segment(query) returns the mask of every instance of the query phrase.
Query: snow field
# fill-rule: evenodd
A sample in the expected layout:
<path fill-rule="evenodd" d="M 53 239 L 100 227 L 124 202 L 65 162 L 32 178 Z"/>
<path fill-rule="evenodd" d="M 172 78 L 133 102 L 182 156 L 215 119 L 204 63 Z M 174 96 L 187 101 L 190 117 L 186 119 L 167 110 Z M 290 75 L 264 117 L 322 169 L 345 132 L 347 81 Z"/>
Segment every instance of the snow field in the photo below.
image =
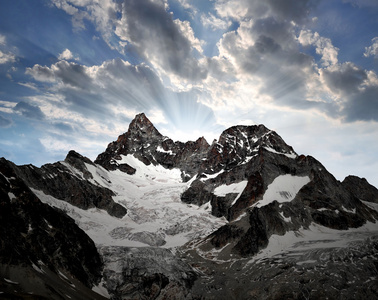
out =
<path fill-rule="evenodd" d="M 74 219 L 80 228 L 84 230 L 97 245 L 110 246 L 142 247 L 151 246 L 161 246 L 166 248 L 179 247 L 194 238 L 205 236 L 228 222 L 223 218 L 217 218 L 211 215 L 211 207 L 206 204 L 200 207 L 183 203 L 180 198 L 181 193 L 189 186 L 190 182 L 182 183 L 180 169 L 168 170 L 161 166 L 146 165 L 131 155 L 123 156 L 119 163 L 126 163 L 136 169 L 135 175 L 129 175 L 118 170 L 109 172 L 102 167 L 86 164 L 87 170 L 93 175 L 92 183 L 111 189 L 117 195 L 112 197 L 114 201 L 126 207 L 129 212 L 121 219 L 110 216 L 106 211 L 95 208 L 83 210 L 37 190 L 32 190 L 42 201 L 63 210 Z M 79 178 L 83 178 L 81 172 L 75 169 L 74 174 Z"/>

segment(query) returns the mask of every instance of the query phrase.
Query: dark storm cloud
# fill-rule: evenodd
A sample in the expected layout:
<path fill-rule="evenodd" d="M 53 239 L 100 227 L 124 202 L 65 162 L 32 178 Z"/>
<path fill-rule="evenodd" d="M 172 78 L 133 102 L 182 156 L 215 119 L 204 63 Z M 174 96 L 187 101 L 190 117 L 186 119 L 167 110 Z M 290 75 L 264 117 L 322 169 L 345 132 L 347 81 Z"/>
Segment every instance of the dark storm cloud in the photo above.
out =
<path fill-rule="evenodd" d="M 194 81 L 205 78 L 207 74 L 206 70 L 201 67 L 197 59 L 193 58 L 192 45 L 190 41 L 179 28 L 178 24 L 174 22 L 172 14 L 166 12 L 163 2 L 144 0 L 125 0 L 123 13 L 125 17 L 125 22 L 122 26 L 128 39 L 136 49 L 139 54 L 146 59 L 159 64 L 162 68 L 179 76 L 185 79 L 195 80 Z"/>
<path fill-rule="evenodd" d="M 13 109 L 14 111 L 19 113 L 24 116 L 31 119 L 43 120 L 45 117 L 45 116 L 39 107 L 28 103 L 26 102 L 20 101 Z"/>
<path fill-rule="evenodd" d="M 367 79 L 366 71 L 356 66 L 352 63 L 344 63 L 339 67 L 329 68 L 322 71 L 325 80 L 329 88 L 337 92 L 347 93 L 346 94 L 357 91 L 358 87 Z"/>
<path fill-rule="evenodd" d="M 345 116 L 345 122 L 364 121 L 378 121 L 378 86 L 371 86 L 367 87 L 361 91 L 353 94 L 349 96 L 345 104 L 342 112 Z"/>
<path fill-rule="evenodd" d="M 0 114 L 0 127 L 5 128 L 6 128 L 12 125 L 13 122 L 12 121 L 8 119 L 3 117 Z"/>
<path fill-rule="evenodd" d="M 349 62 L 331 67 L 322 71 L 323 78 L 327 86 L 334 92 L 339 94 L 342 102 L 342 106 L 339 113 L 341 118 L 346 122 L 363 121 L 378 121 L 378 86 L 375 84 L 370 82 L 367 71 Z"/>

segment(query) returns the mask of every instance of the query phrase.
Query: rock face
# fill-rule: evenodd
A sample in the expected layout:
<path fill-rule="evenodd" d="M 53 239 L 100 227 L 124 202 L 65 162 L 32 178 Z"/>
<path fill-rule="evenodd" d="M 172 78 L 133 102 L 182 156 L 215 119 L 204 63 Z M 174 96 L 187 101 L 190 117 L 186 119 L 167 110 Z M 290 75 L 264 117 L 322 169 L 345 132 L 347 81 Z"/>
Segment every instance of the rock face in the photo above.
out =
<path fill-rule="evenodd" d="M 342 186 L 350 192 L 356 197 L 359 199 L 364 201 L 378 203 L 378 189 L 375 187 L 369 184 L 366 179 L 357 177 L 358 176 L 348 176 L 342 181 Z"/>
<path fill-rule="evenodd" d="M 35 281 L 36 275 L 51 273 L 58 278 L 57 274 L 66 274 L 66 278 L 70 277 L 79 281 L 89 288 L 99 283 L 103 265 L 99 254 L 93 242 L 82 230 L 78 228 L 73 220 L 60 211 L 53 208 L 39 200 L 14 170 L 14 165 L 4 159 L 0 159 L 0 205 L 1 209 L 0 218 L 0 271 L 4 279 L 15 276 L 24 282 L 17 282 L 17 286 L 10 290 L 16 290 L 29 283 L 40 284 L 41 293 L 44 289 L 46 298 L 56 299 L 63 296 L 62 291 L 56 291 L 53 286 L 39 283 Z M 16 267 L 24 268 L 17 272 Z M 4 287 L 4 292 L 8 289 Z"/>

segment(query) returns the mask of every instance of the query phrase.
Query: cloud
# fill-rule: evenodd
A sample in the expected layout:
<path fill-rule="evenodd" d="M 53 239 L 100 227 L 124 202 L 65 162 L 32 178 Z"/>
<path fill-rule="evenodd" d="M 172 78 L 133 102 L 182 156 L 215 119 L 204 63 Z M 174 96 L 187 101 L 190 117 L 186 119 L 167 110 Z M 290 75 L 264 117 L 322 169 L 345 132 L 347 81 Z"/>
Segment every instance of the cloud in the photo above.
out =
<path fill-rule="evenodd" d="M 13 109 L 16 105 L 17 104 L 13 102 L 0 100 L 0 111 L 2 112 L 9 113 L 13 113 Z"/>
<path fill-rule="evenodd" d="M 14 54 L 10 53 L 6 53 L 0 50 L 0 64 L 12 63 L 16 61 L 16 58 Z"/>
<path fill-rule="evenodd" d="M 26 117 L 31 119 L 42 120 L 46 117 L 45 116 L 39 107 L 28 103 L 26 102 L 20 101 L 22 102 L 17 103 L 17 105 L 12 109 L 16 112 Z"/>
<path fill-rule="evenodd" d="M 344 105 L 343 110 L 344 115 L 345 113 L 345 121 L 349 122 L 362 121 L 373 121 L 378 122 L 378 97 L 377 99 L 378 91 L 378 86 L 368 86 L 362 90 L 357 93 L 352 94 L 348 99 Z"/>
<path fill-rule="evenodd" d="M 40 108 L 50 125 L 46 131 L 65 132 L 74 130 L 75 134 L 86 131 L 95 134 L 118 134 L 126 130 L 125 126 L 138 112 L 144 112 L 151 116 L 155 121 L 164 126 L 168 124 L 182 130 L 188 126 L 195 130 L 199 130 L 204 123 L 214 121 L 210 109 L 197 101 L 198 96 L 201 92 L 194 89 L 186 93 L 173 91 L 165 87 L 158 75 L 152 68 L 144 64 L 133 65 L 121 59 L 106 61 L 100 65 L 86 66 L 64 61 L 60 61 L 50 67 L 37 65 L 29 69 L 27 73 L 37 81 L 48 82 L 49 86 L 46 93 L 27 98 L 28 102 Z M 73 87 L 72 80 L 76 77 L 83 82 L 76 81 L 76 86 L 80 84 L 81 88 Z M 70 128 L 61 124 L 71 124 Z M 79 73 L 75 68 L 80 69 Z"/>
<path fill-rule="evenodd" d="M 141 57 L 167 76 L 177 76 L 184 80 L 196 81 L 205 78 L 207 74 L 206 69 L 195 56 L 194 49 L 201 53 L 201 42 L 195 37 L 188 21 L 174 20 L 172 14 L 167 11 L 168 5 L 166 1 L 160 0 L 135 0 L 113 1 L 109 0 L 99 1 L 89 0 L 83 1 L 51 0 L 57 8 L 61 9 L 73 17 L 73 22 L 79 28 L 84 28 L 84 20 L 88 20 L 93 23 L 104 39 L 112 49 L 116 49 L 123 54 L 126 46 L 127 51 L 135 51 Z"/>
<path fill-rule="evenodd" d="M 117 17 L 116 16 L 119 11 L 120 7 L 119 1 L 105 0 L 98 1 L 94 0 L 51 0 L 52 3 L 58 8 L 64 11 L 69 15 L 72 16 L 72 22 L 75 28 L 79 30 L 85 29 L 85 20 L 88 20 L 94 24 L 97 31 L 99 31 L 104 39 L 113 50 L 118 47 L 112 42 L 114 21 Z"/>
<path fill-rule="evenodd" d="M 166 11 L 165 3 L 160 1 L 138 0 L 126 0 L 123 4 L 122 19 L 118 22 L 115 32 L 121 40 L 129 42 L 139 55 L 151 63 L 162 72 L 171 73 L 184 79 L 194 81 L 200 80 L 205 78 L 207 74 L 206 70 L 193 55 L 192 49 L 200 50 L 198 40 L 194 36 L 188 22 L 183 22 L 173 19 L 172 15 Z"/>
<path fill-rule="evenodd" d="M 68 49 L 66 49 L 61 53 L 59 54 L 58 59 L 61 60 L 79 60 L 79 58 L 78 57 L 74 57 L 73 53 Z"/>
<path fill-rule="evenodd" d="M 309 13 L 318 3 L 320 1 L 314 0 L 305 0 L 301 1 L 293 0 L 282 1 L 278 0 L 256 1 L 244 0 L 217 0 L 215 3 L 215 9 L 220 17 L 231 18 L 239 21 L 247 19 L 253 19 L 264 18 L 271 16 L 280 21 L 292 21 L 298 24 L 303 24 L 308 21 Z"/>
<path fill-rule="evenodd" d="M 328 38 L 321 37 L 317 32 L 313 33 L 309 30 L 301 30 L 299 35 L 298 40 L 303 46 L 307 46 L 312 45 L 316 47 L 316 53 L 321 55 L 322 63 L 323 66 L 328 66 L 336 64 L 338 61 L 338 57 L 337 59 L 339 49 L 333 46 L 331 40 Z"/>
<path fill-rule="evenodd" d="M 25 73 L 32 76 L 35 80 L 46 82 L 54 82 L 55 80 L 54 72 L 50 68 L 46 66 L 42 66 L 38 64 L 36 64 L 31 68 L 27 68 Z"/>
<path fill-rule="evenodd" d="M 329 89 L 331 94 L 333 94 L 335 101 L 339 107 L 339 116 L 344 122 L 367 121 L 378 121 L 378 100 L 377 96 L 378 92 L 378 80 L 376 74 L 372 71 L 367 71 L 350 62 L 347 62 L 342 64 L 338 64 L 328 68 L 321 70 L 321 77 L 324 82 L 325 86 Z"/>
<path fill-rule="evenodd" d="M 348 62 L 343 64 L 337 65 L 321 70 L 321 73 L 327 86 L 335 93 L 341 93 L 342 96 L 347 96 L 348 94 L 358 92 L 359 87 L 362 85 L 367 78 L 367 72 L 350 62 Z"/>
<path fill-rule="evenodd" d="M 232 23 L 231 21 L 222 19 L 217 17 L 211 13 L 207 13 L 209 14 L 202 14 L 201 17 L 201 21 L 203 25 L 203 26 L 208 27 L 215 31 L 216 30 L 226 30 Z"/>
<path fill-rule="evenodd" d="M 0 115 L 0 126 L 1 128 L 5 128 L 9 127 L 13 124 L 12 120 L 8 120 L 10 119 L 5 118 Z"/>
<path fill-rule="evenodd" d="M 373 56 L 376 59 L 378 59 L 378 37 L 376 37 L 372 39 L 372 45 L 368 47 L 365 47 L 365 49 L 364 56 L 367 57 Z"/>
<path fill-rule="evenodd" d="M 219 43 L 219 56 L 224 57 L 231 63 L 234 69 L 230 74 L 236 74 L 237 83 L 230 83 L 235 86 L 236 94 L 242 94 L 245 89 L 250 93 L 249 108 L 257 104 L 264 105 L 264 103 L 256 99 L 264 99 L 265 105 L 269 104 L 273 104 L 281 106 L 285 105 L 293 108 L 302 109 L 311 107 L 310 102 L 306 99 L 308 83 L 312 78 L 313 72 L 313 58 L 299 51 L 299 48 L 294 29 L 292 24 L 285 22 L 280 22 L 271 17 L 261 19 L 241 22 L 240 27 L 234 32 L 229 32 L 225 34 Z M 243 100 L 240 104 L 241 107 L 245 106 L 247 101 Z"/>
<path fill-rule="evenodd" d="M 35 65 L 31 68 L 26 68 L 26 74 L 31 75 L 35 79 L 39 81 L 47 82 L 51 82 L 60 81 L 65 84 L 74 87 L 84 89 L 88 88 L 91 84 L 91 78 L 87 75 L 86 71 L 86 67 L 76 63 L 66 61 L 62 60 L 49 67 L 45 66 Z"/>
<path fill-rule="evenodd" d="M 378 6 L 378 2 L 375 0 L 344 0 L 344 2 L 350 3 L 356 6 L 360 7 L 377 8 Z"/>

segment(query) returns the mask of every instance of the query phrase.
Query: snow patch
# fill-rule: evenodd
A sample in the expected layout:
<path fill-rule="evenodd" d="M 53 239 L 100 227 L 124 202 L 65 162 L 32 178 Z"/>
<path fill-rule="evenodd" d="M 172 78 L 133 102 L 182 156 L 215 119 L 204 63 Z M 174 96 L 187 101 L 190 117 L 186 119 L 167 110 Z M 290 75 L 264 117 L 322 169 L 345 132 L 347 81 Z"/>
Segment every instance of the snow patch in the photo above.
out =
<path fill-rule="evenodd" d="M 350 209 L 348 209 L 343 206 L 342 205 L 342 210 L 347 212 L 355 214 L 356 212 L 356 208 Z"/>
<path fill-rule="evenodd" d="M 18 198 L 11 192 L 8 192 L 8 196 L 11 201 L 15 200 L 16 199 Z"/>
<path fill-rule="evenodd" d="M 6 278 L 2 278 L 8 283 L 15 284 L 19 284 L 19 283 Z"/>
<path fill-rule="evenodd" d="M 216 173 L 212 174 L 208 174 L 204 173 L 200 175 L 203 176 L 205 176 L 205 178 L 202 178 L 199 180 L 204 181 L 205 181 L 209 179 L 215 178 L 219 175 L 224 172 L 223 168 L 222 170 Z"/>
<path fill-rule="evenodd" d="M 291 152 L 292 153 L 287 153 L 279 152 L 274 149 L 270 147 L 264 147 L 264 149 L 268 150 L 270 152 L 277 154 L 285 155 L 287 157 L 293 159 L 294 159 L 298 156 L 295 153 Z"/>
<path fill-rule="evenodd" d="M 173 150 L 165 150 L 160 146 L 158 146 L 156 150 L 159 152 L 166 153 L 172 155 L 173 155 L 175 154 L 171 151 Z"/>
<path fill-rule="evenodd" d="M 378 203 L 375 203 L 366 201 L 360 200 L 363 204 L 372 209 L 378 212 Z"/>
<path fill-rule="evenodd" d="M 248 181 L 247 180 L 236 183 L 234 183 L 227 185 L 222 185 L 215 188 L 213 193 L 217 196 L 219 196 L 221 197 L 231 193 L 236 193 L 241 194 L 247 185 Z"/>
<path fill-rule="evenodd" d="M 292 219 L 291 221 L 291 217 L 286 218 L 282 212 L 279 213 L 283 220 L 287 223 L 291 223 Z"/>
<path fill-rule="evenodd" d="M 292 201 L 301 188 L 305 185 L 310 182 L 310 178 L 307 176 L 295 176 L 288 174 L 284 174 L 286 175 L 281 175 L 275 178 L 273 182 L 268 186 L 262 200 L 259 201 L 256 205 L 256 207 L 261 207 L 266 205 L 276 200 L 280 203 Z"/>
<path fill-rule="evenodd" d="M 93 287 L 92 290 L 93 291 L 98 294 L 103 296 L 108 299 L 110 299 L 110 295 L 109 295 L 108 291 L 105 286 L 106 284 L 104 280 L 104 278 L 102 278 L 101 282 L 96 286 Z"/>
<path fill-rule="evenodd" d="M 174 182 L 178 183 L 182 181 L 181 176 L 181 170 L 177 168 L 175 169 L 167 169 L 160 165 L 155 166 L 151 164 L 147 166 L 141 161 L 129 153 L 128 155 L 121 155 L 121 159 L 118 163 L 125 163 L 136 169 L 136 173 L 131 176 L 138 178 L 162 183 L 167 182 L 174 183 Z"/>

